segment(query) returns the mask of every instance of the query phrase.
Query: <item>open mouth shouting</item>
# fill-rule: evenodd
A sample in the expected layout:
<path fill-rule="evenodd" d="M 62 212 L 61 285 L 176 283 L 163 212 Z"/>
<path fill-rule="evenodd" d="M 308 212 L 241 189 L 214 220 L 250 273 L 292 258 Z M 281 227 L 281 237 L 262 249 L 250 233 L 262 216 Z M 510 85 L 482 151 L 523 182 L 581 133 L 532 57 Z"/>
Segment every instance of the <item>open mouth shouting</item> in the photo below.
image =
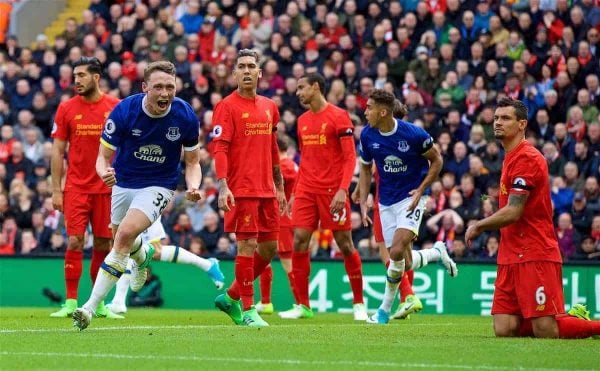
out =
<path fill-rule="evenodd" d="M 167 109 L 169 105 L 169 99 L 158 99 L 157 101 L 157 105 L 159 109 L 163 111 Z"/>

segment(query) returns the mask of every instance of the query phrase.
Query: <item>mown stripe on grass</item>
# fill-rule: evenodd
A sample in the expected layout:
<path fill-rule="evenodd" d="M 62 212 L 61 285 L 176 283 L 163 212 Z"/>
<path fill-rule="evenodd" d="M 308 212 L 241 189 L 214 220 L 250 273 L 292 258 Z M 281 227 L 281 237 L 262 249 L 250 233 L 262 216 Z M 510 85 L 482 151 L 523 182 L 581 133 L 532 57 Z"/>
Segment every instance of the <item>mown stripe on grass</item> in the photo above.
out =
<path fill-rule="evenodd" d="M 322 360 L 277 359 L 251 358 L 219 357 L 185 355 L 181 356 L 173 355 L 144 355 L 97 353 L 72 353 L 50 352 L 16 352 L 0 351 L 0 355 L 5 356 L 12 356 L 19 357 L 23 356 L 34 357 L 69 357 L 113 359 L 124 359 L 158 361 L 167 361 L 214 362 L 247 363 L 254 364 L 296 365 L 319 366 L 354 366 L 377 367 L 399 368 L 450 369 L 471 369 L 494 370 L 515 370 L 515 366 L 509 367 L 482 365 L 431 364 L 427 363 L 414 363 L 366 361 Z M 527 370 L 550 371 L 566 370 L 567 369 L 547 368 L 535 368 Z M 568 369 L 575 371 L 583 371 L 581 370 Z"/>
<path fill-rule="evenodd" d="M 141 330 L 159 330 L 163 329 L 172 330 L 206 329 L 233 328 L 237 326 L 231 324 L 224 324 L 220 325 L 179 325 L 157 326 L 119 326 L 97 327 L 91 327 L 85 330 L 85 332 L 96 331 L 118 331 Z M 41 333 L 64 332 L 71 332 L 76 330 L 73 328 L 26 328 L 24 329 L 0 329 L 0 334 L 17 333 Z M 298 323 L 295 325 L 281 325 L 279 324 L 269 327 L 274 329 L 281 328 L 296 328 L 300 326 L 303 328 L 312 327 L 325 327 L 329 328 L 334 327 L 354 327 L 375 326 L 377 325 L 368 325 L 364 323 L 350 324 L 306 324 L 306 322 Z M 421 326 L 425 327 L 434 326 L 456 326 L 456 323 L 442 323 L 428 324 L 425 323 L 421 324 L 411 324 L 411 326 Z"/>

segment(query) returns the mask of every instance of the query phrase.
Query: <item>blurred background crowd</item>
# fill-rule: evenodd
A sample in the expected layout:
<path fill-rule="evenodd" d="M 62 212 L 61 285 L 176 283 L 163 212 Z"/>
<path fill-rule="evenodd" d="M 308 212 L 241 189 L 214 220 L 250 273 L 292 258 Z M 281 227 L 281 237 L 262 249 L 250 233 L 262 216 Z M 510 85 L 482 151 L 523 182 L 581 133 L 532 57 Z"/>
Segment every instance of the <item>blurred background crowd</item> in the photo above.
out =
<path fill-rule="evenodd" d="M 350 112 L 357 141 L 365 121 L 363 114 L 369 92 L 376 87 L 393 92 L 409 108 L 406 120 L 425 128 L 435 138 L 445 161 L 440 179 L 432 187 L 416 248 L 428 248 L 436 239 L 445 241 L 456 260 L 495 261 L 499 238 L 495 232 L 482 235 L 470 248 L 464 244 L 464 233 L 470 222 L 496 212 L 503 151 L 492 135 L 494 102 L 503 95 L 524 101 L 530 111 L 527 139 L 542 152 L 549 166 L 556 233 L 564 260 L 600 261 L 600 8 L 597 0 L 402 0 L 398 1 L 354 0 L 307 0 L 285 1 L 263 0 L 93 0 L 80 21 L 68 19 L 52 46 L 42 33 L 32 45 L 21 45 L 16 35 L 3 35 L 0 51 L 0 255 L 63 254 L 66 244 L 63 216 L 52 208 L 49 170 L 53 117 L 59 103 L 73 96 L 71 63 L 83 56 L 97 56 L 106 68 L 100 83 L 103 92 L 122 98 L 140 92 L 144 67 L 151 61 L 167 59 L 177 66 L 177 95 L 193 105 L 201 125 L 201 164 L 204 176 L 202 201 L 191 205 L 179 194 L 166 210 L 162 220 L 171 242 L 203 256 L 232 257 L 235 252 L 235 237 L 223 233 L 222 216 L 216 205 L 217 191 L 211 154 L 212 108 L 237 87 L 231 73 L 238 49 L 251 47 L 261 52 L 263 73 L 258 93 L 273 98 L 281 108 L 278 134 L 289 143 L 288 154 L 298 162 L 296 120 L 304 110 L 295 96 L 297 78 L 308 72 L 319 72 L 326 77 L 328 100 Z M 364 259 L 379 259 L 370 228 L 362 227 L 357 206 L 351 216 L 354 242 Z M 313 257 L 332 260 L 340 256 L 330 230 L 318 230 L 313 237 Z"/>

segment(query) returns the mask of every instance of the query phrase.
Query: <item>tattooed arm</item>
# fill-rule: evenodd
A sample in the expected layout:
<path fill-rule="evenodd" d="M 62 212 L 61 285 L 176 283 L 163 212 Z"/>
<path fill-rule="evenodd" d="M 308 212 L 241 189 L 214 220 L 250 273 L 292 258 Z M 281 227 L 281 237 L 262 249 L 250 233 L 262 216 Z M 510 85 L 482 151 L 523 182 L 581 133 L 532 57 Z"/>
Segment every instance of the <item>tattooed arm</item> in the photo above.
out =
<path fill-rule="evenodd" d="M 467 240 L 467 244 L 470 245 L 471 241 L 485 231 L 491 230 L 495 230 L 515 222 L 521 218 L 525 207 L 528 196 L 521 194 L 510 194 L 507 205 L 490 216 L 477 222 L 469 227 L 464 238 Z"/>

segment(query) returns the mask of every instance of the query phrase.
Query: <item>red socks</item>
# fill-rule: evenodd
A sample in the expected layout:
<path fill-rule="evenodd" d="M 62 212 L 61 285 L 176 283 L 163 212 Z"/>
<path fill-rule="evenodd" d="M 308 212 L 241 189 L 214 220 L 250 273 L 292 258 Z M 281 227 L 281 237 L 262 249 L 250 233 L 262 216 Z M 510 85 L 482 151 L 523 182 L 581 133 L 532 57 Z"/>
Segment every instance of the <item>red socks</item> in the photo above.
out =
<path fill-rule="evenodd" d="M 298 301 L 298 297 L 295 286 L 295 282 L 294 277 L 291 271 L 287 274 L 290 287 L 292 293 L 294 298 L 294 302 L 297 303 Z"/>
<path fill-rule="evenodd" d="M 555 316 L 559 330 L 559 338 L 564 339 L 578 339 L 587 338 L 593 336 L 600 335 L 600 321 L 590 321 L 564 314 Z M 526 337 L 534 336 L 531 321 L 530 319 L 521 320 L 521 325 L 519 331 L 519 336 Z"/>
<path fill-rule="evenodd" d="M 90 274 L 92 281 L 94 284 L 100 267 L 104 260 L 108 254 L 108 251 L 102 251 L 93 249 L 92 252 L 91 262 L 90 267 Z"/>
<path fill-rule="evenodd" d="M 408 270 L 410 271 L 405 271 L 401 280 L 399 288 L 400 288 L 400 293 L 402 300 L 403 302 L 407 296 L 410 295 L 414 295 L 414 291 L 413 290 L 412 285 L 414 278 L 414 271 L 412 270 Z"/>
<path fill-rule="evenodd" d="M 559 337 L 565 339 L 577 339 L 586 338 L 597 335 L 600 335 L 600 321 L 590 321 L 564 314 L 562 315 L 557 315 L 556 318 L 559 329 Z"/>
<path fill-rule="evenodd" d="M 228 291 L 230 297 L 235 300 L 241 300 L 243 310 L 248 310 L 253 305 L 254 297 L 254 289 L 253 284 L 254 278 L 253 265 L 254 257 L 252 257 L 237 255 L 235 259 L 235 280 L 234 282 Z"/>
<path fill-rule="evenodd" d="M 362 265 L 360 257 L 359 252 L 355 250 L 352 254 L 348 256 L 344 256 L 344 261 L 345 269 L 349 278 L 350 285 L 353 293 L 353 304 L 360 303 L 364 303 L 363 294 Z M 308 289 L 308 284 L 306 286 Z"/>
<path fill-rule="evenodd" d="M 272 266 L 268 265 L 263 271 L 260 276 L 261 303 L 266 304 L 271 303 L 271 293 L 273 274 Z"/>
<path fill-rule="evenodd" d="M 308 287 L 309 289 L 310 263 L 310 255 L 308 251 L 304 252 L 292 252 L 292 275 L 294 284 L 296 300 L 297 304 L 306 305 L 304 306 L 310 307 Z"/>
<path fill-rule="evenodd" d="M 253 282 L 265 269 L 270 263 L 270 261 L 264 260 L 256 251 L 253 257 L 242 256 L 238 255 L 235 260 L 235 279 L 231 286 L 227 292 L 230 297 L 235 300 L 242 300 L 242 310 L 249 310 L 254 303 L 254 291 Z"/>
<path fill-rule="evenodd" d="M 65 252 L 64 271 L 65 275 L 66 291 L 66 299 L 77 299 L 78 290 L 78 286 L 82 271 L 83 252 L 75 250 L 68 250 Z"/>

